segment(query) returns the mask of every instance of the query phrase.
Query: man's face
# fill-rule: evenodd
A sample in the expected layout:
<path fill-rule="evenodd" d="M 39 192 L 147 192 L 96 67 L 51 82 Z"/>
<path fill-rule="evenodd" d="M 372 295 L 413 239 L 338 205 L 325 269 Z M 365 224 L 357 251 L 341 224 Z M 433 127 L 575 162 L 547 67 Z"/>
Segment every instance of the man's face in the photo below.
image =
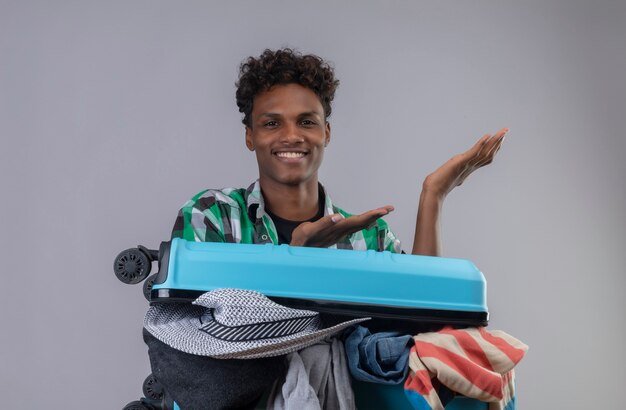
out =
<path fill-rule="evenodd" d="M 322 162 L 324 149 L 330 138 L 330 125 L 326 122 L 322 105 L 318 97 L 312 90 L 297 84 L 277 85 L 255 97 L 251 118 L 252 128 L 246 128 L 246 146 L 256 153 L 261 182 L 269 183 L 273 182 L 285 185 L 300 185 L 310 181 L 317 182 L 317 172 Z"/>

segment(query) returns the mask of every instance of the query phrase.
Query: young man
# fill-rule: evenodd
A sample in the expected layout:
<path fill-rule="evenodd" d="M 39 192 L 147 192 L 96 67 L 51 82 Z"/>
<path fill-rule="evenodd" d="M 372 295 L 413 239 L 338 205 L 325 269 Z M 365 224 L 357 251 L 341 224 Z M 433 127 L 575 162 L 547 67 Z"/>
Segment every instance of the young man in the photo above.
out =
<path fill-rule="evenodd" d="M 300 54 L 289 49 L 267 50 L 258 58 L 251 57 L 242 64 L 236 96 L 240 112 L 244 114 L 245 142 L 248 149 L 256 153 L 260 177 L 246 189 L 231 188 L 202 191 L 185 204 L 178 215 L 171 235 L 193 241 L 245 243 L 268 243 L 361 250 L 371 249 L 400 252 L 400 242 L 381 218 L 395 209 L 389 204 L 358 215 L 351 215 L 334 205 L 328 193 L 318 181 L 318 172 L 325 150 L 331 139 L 331 127 L 328 121 L 331 111 L 331 104 L 338 83 L 330 66 L 317 56 Z M 283 357 L 248 360 L 221 360 L 187 354 L 173 349 L 144 331 L 144 338 L 148 346 L 153 373 L 182 408 L 252 408 L 260 396 L 284 370 Z M 443 201 L 448 193 L 476 169 L 489 163 L 499 148 L 507 130 L 502 130 L 493 136 L 486 135 L 470 150 L 454 157 L 425 179 L 420 198 L 413 249 L 414 254 L 439 255 L 439 217 Z"/>
<path fill-rule="evenodd" d="M 331 127 L 328 121 L 331 111 L 331 105 L 338 83 L 330 66 L 317 56 L 300 54 L 289 49 L 267 50 L 258 58 L 251 57 L 242 64 L 236 95 L 239 109 L 244 115 L 246 147 L 256 153 L 260 178 L 246 189 L 205 190 L 196 195 L 181 208 L 171 236 L 194 241 L 211 241 L 245 243 L 267 243 L 362 250 L 373 249 L 400 252 L 400 243 L 381 218 L 395 209 L 388 205 L 354 216 L 335 206 L 318 180 L 318 170 L 322 162 L 324 151 L 331 139 Z M 440 256 L 439 221 L 441 208 L 446 195 L 476 169 L 490 163 L 501 145 L 507 130 L 503 129 L 494 135 L 485 135 L 468 151 L 452 158 L 425 179 L 420 197 L 412 254 Z"/>

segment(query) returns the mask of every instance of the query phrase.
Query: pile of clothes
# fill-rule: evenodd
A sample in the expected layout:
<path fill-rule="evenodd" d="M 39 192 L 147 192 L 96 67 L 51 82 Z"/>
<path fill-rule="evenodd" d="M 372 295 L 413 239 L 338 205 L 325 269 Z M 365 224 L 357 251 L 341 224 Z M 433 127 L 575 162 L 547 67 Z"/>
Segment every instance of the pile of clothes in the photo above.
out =
<path fill-rule="evenodd" d="M 144 338 L 149 347 L 149 354 L 153 373 L 182 409 L 233 408 L 254 409 L 264 392 L 271 388 L 266 409 L 284 410 L 356 409 L 351 380 L 390 385 L 403 384 L 407 401 L 417 410 L 442 410 L 457 394 L 489 403 L 489 410 L 513 410 L 515 406 L 514 369 L 529 348 L 524 343 L 501 331 L 487 331 L 484 327 L 459 329 L 445 327 L 439 331 L 407 336 L 392 332 L 372 333 L 360 323 L 368 319 L 355 319 L 324 328 L 317 312 L 289 308 L 275 303 L 258 292 L 236 289 L 218 289 L 201 295 L 192 305 L 169 303 L 152 305 L 144 321 Z"/>

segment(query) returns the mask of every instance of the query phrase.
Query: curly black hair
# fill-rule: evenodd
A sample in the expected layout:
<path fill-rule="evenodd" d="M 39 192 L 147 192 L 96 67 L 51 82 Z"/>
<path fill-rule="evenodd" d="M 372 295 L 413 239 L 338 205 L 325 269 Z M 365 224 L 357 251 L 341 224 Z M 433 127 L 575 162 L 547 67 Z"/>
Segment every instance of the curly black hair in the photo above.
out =
<path fill-rule="evenodd" d="M 244 114 L 242 121 L 247 127 L 251 127 L 251 116 L 254 98 L 261 93 L 266 91 L 275 85 L 295 83 L 311 89 L 319 98 L 324 109 L 325 119 L 331 115 L 331 103 L 334 97 L 335 91 L 339 84 L 339 80 L 335 79 L 333 68 L 321 58 L 313 54 L 304 55 L 289 48 L 283 48 L 275 51 L 267 49 L 257 58 L 249 57 L 241 64 L 239 79 L 237 83 L 236 100 L 240 112 Z"/>

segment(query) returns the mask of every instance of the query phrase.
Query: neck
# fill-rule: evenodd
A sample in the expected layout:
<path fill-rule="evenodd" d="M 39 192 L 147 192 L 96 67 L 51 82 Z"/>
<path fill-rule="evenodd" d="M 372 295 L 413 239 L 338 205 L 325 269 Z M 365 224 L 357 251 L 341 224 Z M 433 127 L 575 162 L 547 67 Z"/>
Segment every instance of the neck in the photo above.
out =
<path fill-rule="evenodd" d="M 319 188 L 317 178 L 310 178 L 310 180 L 298 185 L 290 185 L 280 184 L 270 180 L 260 177 L 260 184 L 266 209 L 281 218 L 293 221 L 304 221 L 312 218 L 317 214 L 318 210 Z"/>

